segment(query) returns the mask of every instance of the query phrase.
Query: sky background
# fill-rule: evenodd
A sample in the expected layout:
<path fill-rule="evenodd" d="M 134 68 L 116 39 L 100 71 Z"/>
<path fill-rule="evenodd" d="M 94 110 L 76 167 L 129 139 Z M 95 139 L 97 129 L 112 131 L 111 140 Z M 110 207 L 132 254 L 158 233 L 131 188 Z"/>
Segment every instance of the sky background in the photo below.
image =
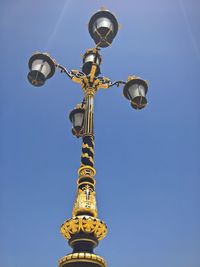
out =
<path fill-rule="evenodd" d="M 71 135 L 71 124 L 68 118 L 70 110 L 82 100 L 83 94 L 79 85 L 72 82 L 63 74 L 57 73 L 40 88 L 33 87 L 27 82 L 28 60 L 35 51 L 48 52 L 61 64 L 69 69 L 78 69 L 81 65 L 81 56 L 87 48 L 91 48 L 95 45 L 88 32 L 87 24 L 91 16 L 103 6 L 116 14 L 118 21 L 122 26 L 111 46 L 101 50 L 103 61 L 101 68 L 102 74 L 114 80 L 127 79 L 128 75 L 137 75 L 149 81 L 148 99 L 149 105 L 141 111 L 136 111 L 131 108 L 130 104 L 122 95 L 123 88 L 114 87 L 109 90 L 101 90 L 96 94 L 95 111 L 95 160 L 99 217 L 107 223 L 109 230 L 108 236 L 103 240 L 95 251 L 106 259 L 109 267 L 200 267 L 200 216 L 199 212 L 200 144 L 199 102 L 200 98 L 199 80 L 200 76 L 200 0 L 134 0 L 112 1 L 90 0 L 62 0 L 56 1 L 40 0 L 1 0 L 0 5 L 1 52 L 0 78 L 0 168 L 1 172 L 0 189 L 1 206 L 0 233 L 0 267 L 44 267 L 57 266 L 57 261 L 72 250 L 59 232 L 59 227 L 66 219 L 70 218 L 76 191 L 77 170 L 80 164 L 81 140 Z"/>

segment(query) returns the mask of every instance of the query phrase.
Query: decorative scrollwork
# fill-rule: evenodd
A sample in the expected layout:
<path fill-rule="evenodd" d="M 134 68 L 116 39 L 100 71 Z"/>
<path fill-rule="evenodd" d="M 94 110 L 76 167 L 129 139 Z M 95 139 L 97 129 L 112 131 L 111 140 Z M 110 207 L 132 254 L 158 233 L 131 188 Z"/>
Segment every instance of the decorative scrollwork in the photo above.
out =
<path fill-rule="evenodd" d="M 85 93 L 87 92 L 87 93 L 89 92 L 88 88 L 90 79 L 90 75 L 87 76 L 86 74 L 78 70 L 74 70 L 68 71 L 66 68 L 59 64 L 55 64 L 57 68 L 59 68 L 61 72 L 61 73 L 65 73 L 69 77 L 75 82 L 76 82 L 80 83 Z M 118 87 L 126 84 L 126 82 L 121 80 L 112 82 L 109 78 L 105 77 L 94 77 L 93 86 L 91 86 L 91 90 L 90 90 L 93 94 L 98 90 L 101 88 L 107 89 L 115 85 Z"/>
<path fill-rule="evenodd" d="M 107 227 L 105 223 L 97 218 L 96 218 L 89 216 L 77 216 L 65 221 L 61 226 L 61 232 L 64 237 L 69 240 L 73 235 L 78 233 L 81 231 L 85 233 L 94 234 L 98 240 L 102 240 L 106 235 L 107 233 Z"/>
<path fill-rule="evenodd" d="M 87 76 L 82 72 L 78 70 L 71 70 L 70 74 L 73 76 L 75 76 L 77 78 L 82 78 Z"/>
<path fill-rule="evenodd" d="M 68 77 L 72 79 L 72 75 L 71 74 L 66 68 L 59 64 L 56 64 L 56 67 L 60 69 L 61 73 L 63 73 L 67 74 Z"/>
<path fill-rule="evenodd" d="M 111 87 L 115 85 L 118 87 L 121 85 L 125 85 L 127 83 L 125 81 L 119 80 L 120 81 L 110 82 L 109 87 Z"/>

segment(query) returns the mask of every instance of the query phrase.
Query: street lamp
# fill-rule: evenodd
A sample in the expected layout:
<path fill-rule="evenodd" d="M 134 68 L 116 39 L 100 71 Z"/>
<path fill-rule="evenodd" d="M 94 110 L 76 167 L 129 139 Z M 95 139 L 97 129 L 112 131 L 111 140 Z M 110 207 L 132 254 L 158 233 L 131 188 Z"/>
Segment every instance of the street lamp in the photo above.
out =
<path fill-rule="evenodd" d="M 92 66 L 95 65 L 96 65 L 95 71 L 94 75 L 97 76 L 100 74 L 100 70 L 101 58 L 100 54 L 99 54 L 97 49 L 88 49 L 84 55 L 83 56 L 83 62 L 82 71 L 87 75 L 89 75 L 92 69 Z"/>
<path fill-rule="evenodd" d="M 114 15 L 107 10 L 100 10 L 91 17 L 88 27 L 89 28 L 89 32 L 91 36 L 95 42 L 97 46 L 102 47 L 108 47 L 112 42 L 116 35 L 118 31 L 118 23 Z"/>
<path fill-rule="evenodd" d="M 70 120 L 71 121 L 73 125 L 72 129 L 72 133 L 78 137 L 82 136 L 83 130 L 83 125 L 84 119 L 85 109 L 84 109 L 82 104 L 77 104 L 77 106 L 71 111 L 69 116 Z"/>
<path fill-rule="evenodd" d="M 144 108 L 147 104 L 146 93 L 147 95 L 148 87 L 147 82 L 139 78 L 139 77 L 130 76 L 128 77 L 128 81 L 125 85 L 123 91 L 124 96 L 129 100 L 131 101 L 131 106 L 135 109 L 140 109 Z"/>
<path fill-rule="evenodd" d="M 127 82 L 121 80 L 113 82 L 110 79 L 103 76 L 99 76 L 101 72 L 100 67 L 102 59 L 100 53 L 100 48 L 109 46 L 112 42 L 118 31 L 118 23 L 114 15 L 107 10 L 100 10 L 91 17 L 88 27 L 90 34 L 96 44 L 95 48 L 87 50 L 83 56 L 83 60 L 82 71 L 76 70 L 69 71 L 64 67 L 51 58 L 48 54 L 37 52 L 29 59 L 29 67 L 30 71 L 28 75 L 28 79 L 31 84 L 35 86 L 43 86 L 46 80 L 53 76 L 56 68 L 67 75 L 73 81 L 80 84 L 84 93 L 84 97 L 81 104 L 78 104 L 71 112 L 69 116 L 72 126 L 72 133 L 77 137 L 82 137 L 82 146 L 81 163 L 78 170 L 77 191 L 71 218 L 67 220 L 62 224 L 60 229 L 62 234 L 68 241 L 69 245 L 73 248 L 73 252 L 60 259 L 59 263 L 59 267 L 105 267 L 106 263 L 104 259 L 98 255 L 94 254 L 93 250 L 98 244 L 107 234 L 107 227 L 105 223 L 98 218 L 98 212 L 96 204 L 95 182 L 95 178 L 96 171 L 94 167 L 94 124 L 93 120 L 94 110 L 94 98 L 97 91 L 103 88 L 108 89 L 115 85 L 118 87 L 122 84 L 124 87 L 123 92 L 125 97 L 131 102 L 131 106 L 135 109 L 141 109 L 145 107 L 147 103 L 146 96 L 148 88 L 147 82 L 138 77 L 133 76 L 129 76 Z"/>
<path fill-rule="evenodd" d="M 54 75 L 55 71 L 55 63 L 51 57 L 46 53 L 42 53 L 36 52 L 37 53 L 33 54 L 28 63 L 30 71 L 28 74 L 28 79 L 31 84 L 35 86 L 40 86 L 44 85 L 45 81 Z"/>

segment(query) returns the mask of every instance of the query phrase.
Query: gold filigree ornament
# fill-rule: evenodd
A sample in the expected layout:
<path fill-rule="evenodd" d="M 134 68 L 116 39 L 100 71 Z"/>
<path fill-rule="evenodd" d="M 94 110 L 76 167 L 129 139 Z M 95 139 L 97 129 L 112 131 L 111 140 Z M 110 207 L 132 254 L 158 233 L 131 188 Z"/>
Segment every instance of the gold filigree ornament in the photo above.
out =
<path fill-rule="evenodd" d="M 99 240 L 102 240 L 107 234 L 107 227 L 105 223 L 97 218 L 96 218 L 89 216 L 77 216 L 65 221 L 61 226 L 60 230 L 62 235 L 67 239 L 71 239 L 72 236 L 80 232 L 81 231 L 85 233 L 92 234 Z"/>
<path fill-rule="evenodd" d="M 81 262 L 91 263 L 95 263 L 101 266 L 102 267 L 106 267 L 106 263 L 104 259 L 101 257 L 95 254 L 84 252 L 78 252 L 80 253 L 75 253 L 69 254 L 60 259 L 58 265 L 61 267 L 69 263 L 69 264 L 74 262 L 78 263 L 77 262 L 83 263 Z"/>
<path fill-rule="evenodd" d="M 72 216 L 74 217 L 79 215 L 81 213 L 83 214 L 89 212 L 89 214 L 95 217 L 97 217 L 98 212 L 97 209 L 95 193 L 88 185 L 82 189 L 78 189 L 76 199 L 74 203 L 74 207 L 72 212 Z"/>

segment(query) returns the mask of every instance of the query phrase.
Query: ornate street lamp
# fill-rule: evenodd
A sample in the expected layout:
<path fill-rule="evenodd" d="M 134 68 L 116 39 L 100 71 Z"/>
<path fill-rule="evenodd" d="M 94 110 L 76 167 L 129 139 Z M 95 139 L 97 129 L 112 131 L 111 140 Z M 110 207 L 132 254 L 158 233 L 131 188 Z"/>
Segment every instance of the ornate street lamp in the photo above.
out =
<path fill-rule="evenodd" d="M 139 78 L 140 77 L 129 76 L 128 80 L 129 81 L 125 84 L 123 92 L 125 97 L 129 100 L 131 101 L 131 106 L 135 109 L 140 109 L 144 108 L 147 104 L 146 93 L 147 95 L 148 87 L 147 82 Z"/>
<path fill-rule="evenodd" d="M 100 74 L 100 70 L 101 58 L 100 54 L 99 54 L 97 49 L 96 48 L 94 49 L 88 49 L 86 53 L 83 56 L 83 62 L 82 71 L 87 75 L 89 75 L 92 69 L 92 66 L 96 65 L 95 66 L 95 71 L 94 75 L 97 76 Z"/>
<path fill-rule="evenodd" d="M 36 52 L 38 53 L 33 54 L 29 61 L 29 67 L 30 71 L 28 74 L 28 79 L 31 84 L 35 86 L 40 86 L 44 85 L 45 81 L 53 76 L 55 72 L 55 63 L 51 57 L 46 53 L 42 53 Z"/>
<path fill-rule="evenodd" d="M 91 18 L 88 25 L 89 31 L 90 34 L 93 39 L 98 47 L 108 47 L 112 42 L 116 35 L 118 31 L 118 23 L 114 15 L 107 10 L 101 10 L 94 14 Z"/>
<path fill-rule="evenodd" d="M 69 116 L 70 120 L 71 121 L 73 125 L 72 130 L 73 135 L 76 135 L 78 137 L 82 136 L 83 131 L 83 127 L 84 119 L 85 110 L 82 104 L 77 104 L 77 106 L 71 111 Z"/>
<path fill-rule="evenodd" d="M 43 86 L 46 80 L 53 76 L 56 68 L 67 75 L 73 81 L 80 84 L 84 93 L 82 104 L 78 104 L 71 112 L 69 116 L 73 126 L 72 133 L 78 137 L 82 137 L 82 146 L 81 163 L 78 170 L 77 193 L 72 213 L 72 217 L 64 222 L 61 226 L 61 233 L 68 241 L 69 245 L 73 248 L 73 252 L 60 259 L 59 263 L 59 267 L 105 267 L 106 263 L 104 259 L 98 255 L 94 254 L 93 250 L 98 244 L 107 234 L 107 227 L 105 223 L 98 218 L 98 213 L 96 203 L 95 183 L 95 178 L 96 171 L 94 167 L 94 124 L 93 120 L 94 114 L 94 98 L 97 91 L 103 88 L 108 89 L 115 85 L 118 87 L 124 85 L 123 94 L 131 102 L 131 106 L 136 109 L 141 109 L 145 107 L 147 103 L 146 96 L 148 88 L 146 81 L 134 76 L 129 76 L 127 83 L 121 80 L 113 82 L 110 79 L 103 76 L 99 76 L 101 72 L 100 67 L 101 62 L 100 47 L 106 47 L 111 44 L 118 31 L 118 24 L 114 15 L 107 10 L 101 10 L 94 14 L 90 20 L 89 25 L 89 33 L 96 43 L 96 47 L 92 49 L 88 49 L 83 56 L 83 60 L 82 71 L 76 70 L 69 71 L 64 67 L 57 63 L 47 53 L 36 53 L 29 59 L 29 67 L 30 71 L 28 75 L 28 79 L 31 84 L 35 86 Z"/>

